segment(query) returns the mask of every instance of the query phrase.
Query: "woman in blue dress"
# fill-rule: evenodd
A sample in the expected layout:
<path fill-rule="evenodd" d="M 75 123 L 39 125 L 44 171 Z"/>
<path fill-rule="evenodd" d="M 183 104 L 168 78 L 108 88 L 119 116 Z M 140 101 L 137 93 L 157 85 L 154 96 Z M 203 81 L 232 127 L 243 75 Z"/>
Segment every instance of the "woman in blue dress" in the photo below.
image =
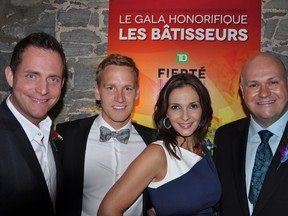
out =
<path fill-rule="evenodd" d="M 156 127 L 159 140 L 151 144 L 133 161 L 124 174 L 115 184 L 106 195 L 101 204 L 98 212 L 98 216 L 112 216 L 123 215 L 123 213 L 147 187 L 155 211 L 157 216 L 167 216 L 171 215 L 176 216 L 203 216 L 205 215 L 210 216 L 215 215 L 214 207 L 219 201 L 221 194 L 221 187 L 213 161 L 205 145 L 204 139 L 210 125 L 212 118 L 213 111 L 211 105 L 211 100 L 208 91 L 199 79 L 190 74 L 179 74 L 171 77 L 160 91 L 153 116 Z"/>

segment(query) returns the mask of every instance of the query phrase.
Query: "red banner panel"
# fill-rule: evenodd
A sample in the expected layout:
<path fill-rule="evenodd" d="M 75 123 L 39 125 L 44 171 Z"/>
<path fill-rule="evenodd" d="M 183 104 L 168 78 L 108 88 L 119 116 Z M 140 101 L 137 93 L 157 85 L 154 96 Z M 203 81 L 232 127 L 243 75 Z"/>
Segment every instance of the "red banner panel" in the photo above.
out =
<path fill-rule="evenodd" d="M 178 73 L 191 73 L 198 77 L 206 86 L 210 93 L 214 112 L 214 116 L 211 129 L 211 133 L 221 125 L 245 116 L 241 103 L 241 98 L 238 91 L 239 87 L 239 76 L 242 65 L 248 57 L 260 51 L 261 21 L 261 0 L 230 1 L 226 0 L 179 0 L 175 1 L 159 0 L 147 0 L 143 1 L 127 0 L 110 0 L 109 5 L 108 53 L 118 53 L 132 57 L 140 70 L 140 98 L 133 113 L 133 119 L 141 124 L 153 127 L 152 118 L 154 106 L 160 89 L 171 76 Z"/>

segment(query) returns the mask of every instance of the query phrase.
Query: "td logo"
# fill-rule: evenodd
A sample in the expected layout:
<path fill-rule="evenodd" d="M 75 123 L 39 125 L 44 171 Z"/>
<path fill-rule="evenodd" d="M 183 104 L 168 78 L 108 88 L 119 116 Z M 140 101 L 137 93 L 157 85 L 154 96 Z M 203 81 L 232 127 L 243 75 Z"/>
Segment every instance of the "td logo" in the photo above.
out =
<path fill-rule="evenodd" d="M 188 52 L 177 52 L 176 55 L 176 63 L 179 64 L 187 64 L 188 62 Z"/>

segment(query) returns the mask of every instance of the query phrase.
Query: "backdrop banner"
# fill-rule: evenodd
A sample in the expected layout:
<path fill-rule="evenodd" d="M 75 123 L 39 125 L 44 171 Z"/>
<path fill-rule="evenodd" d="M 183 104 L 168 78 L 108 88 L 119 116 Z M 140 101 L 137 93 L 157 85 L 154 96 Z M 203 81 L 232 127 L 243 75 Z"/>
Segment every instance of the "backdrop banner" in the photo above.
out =
<path fill-rule="evenodd" d="M 159 91 L 168 79 L 175 74 L 182 73 L 191 73 L 198 77 L 208 89 L 211 96 L 214 113 L 210 136 L 214 135 L 215 129 L 224 124 L 245 116 L 241 102 L 241 97 L 239 93 L 239 75 L 244 61 L 253 54 L 260 51 L 261 21 L 261 0 L 245 0 L 241 1 L 219 0 L 179 0 L 175 1 L 159 0 L 147 0 L 143 1 L 127 0 L 109 0 L 108 54 L 118 53 L 132 57 L 140 70 L 140 97 L 133 113 L 133 119 L 139 123 L 153 128 L 152 116 Z"/>

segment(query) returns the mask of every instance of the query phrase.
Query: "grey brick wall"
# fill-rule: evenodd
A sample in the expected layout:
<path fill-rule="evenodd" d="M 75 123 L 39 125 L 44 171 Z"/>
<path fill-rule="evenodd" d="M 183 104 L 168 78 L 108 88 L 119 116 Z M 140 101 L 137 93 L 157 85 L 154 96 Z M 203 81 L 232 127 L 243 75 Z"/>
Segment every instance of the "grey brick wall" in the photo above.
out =
<path fill-rule="evenodd" d="M 69 72 L 69 76 L 67 84 L 67 90 L 63 101 L 53 111 L 52 116 L 58 114 L 55 122 L 61 122 L 76 119 L 83 117 L 90 116 L 99 111 L 96 105 L 94 97 L 94 88 L 95 70 L 100 61 L 107 55 L 108 18 L 109 8 L 109 0 L 4 0 L 0 0 L 0 7 L 0 103 L 9 93 L 9 87 L 6 82 L 4 74 L 4 69 L 9 63 L 12 51 L 17 41 L 30 33 L 37 31 L 44 31 L 53 35 L 63 44 L 68 62 Z M 288 5 L 287 0 L 262 0 L 261 51 L 270 51 L 280 56 L 288 66 Z"/>

